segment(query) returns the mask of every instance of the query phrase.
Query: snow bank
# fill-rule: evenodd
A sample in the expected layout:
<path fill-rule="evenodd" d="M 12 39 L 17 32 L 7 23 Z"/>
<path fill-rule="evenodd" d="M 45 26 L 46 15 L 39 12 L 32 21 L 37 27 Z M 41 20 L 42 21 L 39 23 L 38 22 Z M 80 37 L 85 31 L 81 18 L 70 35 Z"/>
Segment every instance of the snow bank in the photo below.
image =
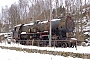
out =
<path fill-rule="evenodd" d="M 66 56 L 64 57 L 68 56 L 82 58 L 86 58 L 90 59 L 90 47 L 86 47 L 78 46 L 76 51 L 76 48 L 59 48 L 49 47 L 45 47 L 31 46 L 25 46 L 17 44 L 9 44 L 5 43 L 5 45 L 3 42 L 1 45 L 0 43 L 0 47 L 4 49 L 9 49 L 18 51 L 22 51 L 30 53 L 37 53 L 44 54 L 57 55 Z"/>
<path fill-rule="evenodd" d="M 6 49 L 1 49 L 0 47 L 0 59 L 3 60 L 89 60 L 89 59 L 75 58 L 68 56 L 69 57 L 57 56 L 47 54 L 33 53 L 29 53 L 21 51 L 10 50 Z M 13 54 L 13 55 L 12 56 L 12 54 Z"/>

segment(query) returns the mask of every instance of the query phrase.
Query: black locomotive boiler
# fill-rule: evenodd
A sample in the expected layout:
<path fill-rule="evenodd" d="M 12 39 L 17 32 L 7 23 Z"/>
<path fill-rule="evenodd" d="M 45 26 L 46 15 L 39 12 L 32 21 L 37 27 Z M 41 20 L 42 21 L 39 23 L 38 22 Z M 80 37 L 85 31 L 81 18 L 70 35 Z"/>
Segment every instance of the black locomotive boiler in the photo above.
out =
<path fill-rule="evenodd" d="M 19 40 L 21 44 L 30 44 L 33 42 L 29 42 L 34 40 L 34 45 L 38 45 L 38 41 L 39 41 L 39 45 L 42 46 L 42 45 L 45 46 L 49 44 L 49 35 L 50 27 L 50 23 L 47 19 L 47 21 L 43 21 L 37 20 L 33 23 L 25 24 L 16 25 L 14 28 L 13 34 L 13 38 L 16 39 L 17 43 Z M 52 19 L 51 22 L 51 29 L 52 33 L 50 34 L 52 34 L 51 39 L 52 39 L 52 43 L 51 43 L 53 47 L 53 45 L 58 46 L 64 46 L 64 47 L 68 46 L 72 46 L 73 45 L 74 47 L 75 43 L 74 41 L 71 42 L 70 38 L 72 38 L 72 35 L 71 35 L 74 29 L 74 23 L 73 19 L 69 16 L 65 16 L 67 17 L 63 17 L 59 19 Z M 56 43 L 53 43 L 54 42 Z"/>

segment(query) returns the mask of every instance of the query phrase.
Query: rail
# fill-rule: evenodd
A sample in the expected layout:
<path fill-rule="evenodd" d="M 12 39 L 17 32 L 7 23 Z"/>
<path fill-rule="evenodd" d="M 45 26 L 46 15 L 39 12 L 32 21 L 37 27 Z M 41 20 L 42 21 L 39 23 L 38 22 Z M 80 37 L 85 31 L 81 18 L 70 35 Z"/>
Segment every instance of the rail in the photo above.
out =
<path fill-rule="evenodd" d="M 40 46 L 43 46 L 41 47 L 45 46 L 49 46 L 49 40 L 33 40 L 35 39 L 31 40 L 27 39 L 29 40 L 18 40 L 19 43 L 25 45 Z M 58 47 L 58 44 L 60 46 L 67 47 L 69 45 L 70 48 L 70 43 L 73 42 L 76 44 L 74 45 L 76 48 L 77 40 L 51 40 L 51 46 Z M 68 45 L 67 46 L 67 44 L 68 44 Z"/>

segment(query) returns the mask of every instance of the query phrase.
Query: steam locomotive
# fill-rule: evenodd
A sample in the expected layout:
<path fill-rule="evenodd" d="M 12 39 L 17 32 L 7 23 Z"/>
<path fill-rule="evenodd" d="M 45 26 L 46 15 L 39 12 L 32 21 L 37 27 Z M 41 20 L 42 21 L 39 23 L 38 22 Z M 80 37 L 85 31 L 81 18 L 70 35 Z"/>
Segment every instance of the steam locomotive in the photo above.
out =
<path fill-rule="evenodd" d="M 32 42 L 29 42 L 34 40 L 34 45 L 38 45 L 38 41 L 39 41 L 39 45 L 42 46 L 42 45 L 45 46 L 49 44 L 49 38 L 50 34 L 49 36 L 50 28 L 50 21 L 49 20 L 45 21 L 36 20 L 34 23 L 24 24 L 20 24 L 15 26 L 13 32 L 13 38 L 16 39 L 17 43 L 19 40 L 20 43 L 24 45 L 28 44 L 32 44 Z M 53 47 L 54 43 L 52 42 L 55 42 L 55 46 L 59 46 L 58 47 L 62 46 L 66 47 L 67 46 L 75 46 L 75 42 L 73 40 L 72 43 L 70 39 L 73 35 L 72 32 L 73 32 L 75 25 L 74 27 L 74 22 L 72 18 L 69 16 L 65 16 L 67 17 L 62 17 L 58 19 L 52 19 L 51 22 L 51 35 L 52 33 L 51 37 L 52 41 L 51 44 Z"/>

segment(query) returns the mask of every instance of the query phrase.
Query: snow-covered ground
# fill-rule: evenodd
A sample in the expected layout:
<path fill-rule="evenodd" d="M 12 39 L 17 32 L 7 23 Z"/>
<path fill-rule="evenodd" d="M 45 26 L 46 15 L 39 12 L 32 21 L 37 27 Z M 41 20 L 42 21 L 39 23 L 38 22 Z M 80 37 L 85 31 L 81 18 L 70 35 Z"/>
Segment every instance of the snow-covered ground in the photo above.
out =
<path fill-rule="evenodd" d="M 1 49 L 0 47 L 0 60 L 90 60 L 90 59 L 77 58 L 69 57 L 71 56 L 66 57 L 60 56 L 61 55 L 57 56 L 47 54 L 33 53 L 29 53 L 21 51 L 18 51 L 6 49 Z M 60 51 L 70 52 L 81 53 L 86 53 L 90 54 L 90 47 L 88 46 L 84 47 L 80 46 L 77 47 L 77 51 L 76 48 L 58 48 L 50 47 L 52 48 L 48 47 L 44 47 L 30 46 L 26 46 L 14 43 L 11 42 L 11 44 L 9 44 L 6 42 L 2 42 L 1 44 L 0 42 L 0 46 L 14 47 L 18 47 L 23 48 L 33 49 L 46 50 Z"/>
<path fill-rule="evenodd" d="M 22 52 L 13 50 L 3 49 L 0 48 L 0 60 L 89 60 L 89 59 L 75 58 L 70 57 L 56 56 L 46 54 L 32 53 Z"/>
<path fill-rule="evenodd" d="M 76 48 L 67 48 L 69 47 L 65 48 L 63 48 L 57 47 L 59 48 L 51 47 L 44 47 L 32 46 L 28 45 L 30 46 L 26 46 L 19 44 L 17 44 L 13 43 L 9 44 L 6 42 L 2 43 L 0 43 L 0 46 L 13 47 L 25 48 L 30 49 L 35 49 L 42 50 L 55 51 L 60 51 L 64 52 L 62 51 L 67 52 L 79 53 L 83 53 L 90 54 L 90 46 L 84 46 L 86 47 L 81 46 L 77 46 L 77 50 Z"/>

